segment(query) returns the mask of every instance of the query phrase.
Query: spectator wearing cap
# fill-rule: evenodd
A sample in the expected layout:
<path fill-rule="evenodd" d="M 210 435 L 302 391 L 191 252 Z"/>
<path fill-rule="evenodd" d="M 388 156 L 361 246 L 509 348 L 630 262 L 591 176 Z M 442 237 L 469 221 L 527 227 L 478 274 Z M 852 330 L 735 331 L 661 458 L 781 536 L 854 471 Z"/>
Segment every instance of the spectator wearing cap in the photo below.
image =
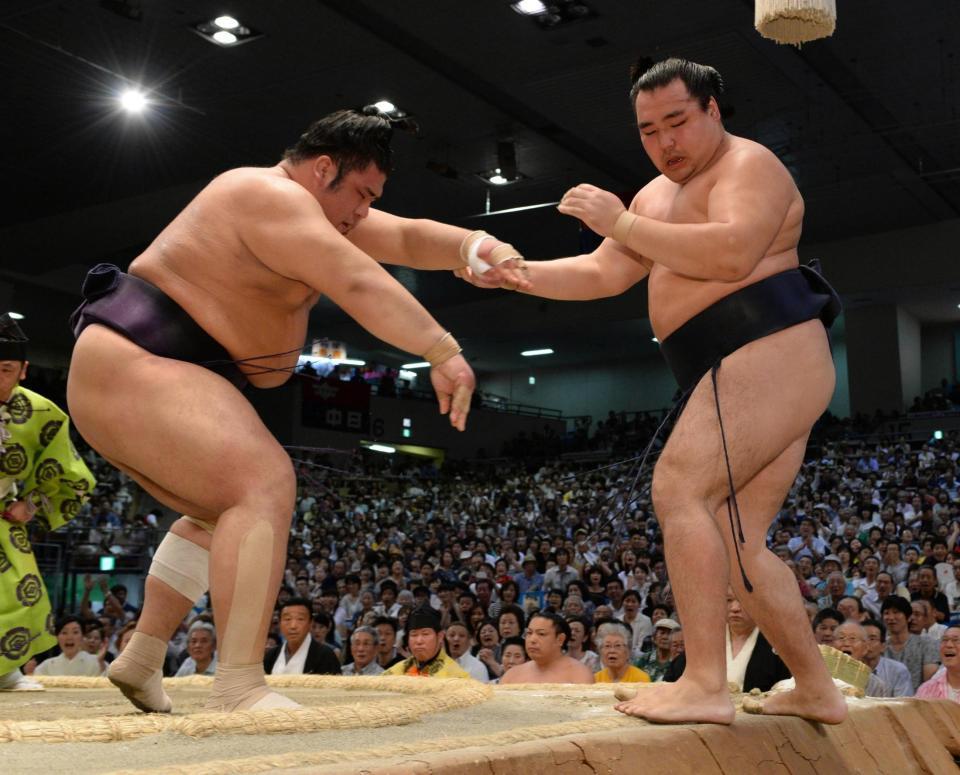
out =
<path fill-rule="evenodd" d="M 631 664 L 631 652 L 633 637 L 630 627 L 620 622 L 607 622 L 599 626 L 597 633 L 597 643 L 603 668 L 594 674 L 595 683 L 650 683 L 650 677 L 646 672 Z"/>
<path fill-rule="evenodd" d="M 887 629 L 887 638 L 884 656 L 903 663 L 910 672 L 912 687 L 914 691 L 924 682 L 930 679 L 937 670 L 940 655 L 935 641 L 923 635 L 914 635 L 909 632 L 908 621 L 912 611 L 911 604 L 899 596 L 890 596 L 884 602 L 882 608 L 883 621 Z"/>
<path fill-rule="evenodd" d="M 379 675 L 385 670 L 377 663 L 376 659 L 379 642 L 379 635 L 377 629 L 371 626 L 362 626 L 355 629 L 350 638 L 351 654 L 354 661 L 343 666 L 342 675 Z"/>
<path fill-rule="evenodd" d="M 531 551 L 524 556 L 522 563 L 522 571 L 513 577 L 519 589 L 520 600 L 526 598 L 529 593 L 535 593 L 539 595 L 544 590 L 544 576 L 537 571 L 537 560 Z"/>
<path fill-rule="evenodd" d="M 216 633 L 214 625 L 205 621 L 197 620 L 188 628 L 187 651 L 188 655 L 175 674 L 175 678 L 196 675 L 205 675 L 214 676 L 217 663 L 216 650 Z"/>
<path fill-rule="evenodd" d="M 768 691 L 777 682 L 790 677 L 789 671 L 759 629 L 756 624 L 731 591 L 727 593 L 726 659 L 728 683 L 735 685 L 743 692 L 749 692 L 756 688 L 761 691 Z M 676 681 L 685 669 L 685 654 L 681 654 L 674 659 L 664 680 Z"/>
<path fill-rule="evenodd" d="M 883 656 L 885 648 L 886 630 L 882 622 L 874 619 L 867 619 L 862 625 L 866 634 L 867 649 L 862 660 L 883 683 L 889 691 L 888 697 L 909 697 L 914 695 L 912 681 L 909 671 L 905 665 L 899 662 Z"/>
<path fill-rule="evenodd" d="M 402 675 L 426 677 L 455 678 L 469 679 L 470 675 L 457 664 L 444 650 L 444 635 L 441 627 L 439 614 L 430 606 L 421 606 L 410 613 L 406 628 L 406 641 L 411 656 L 387 669 L 383 675 Z"/>
<path fill-rule="evenodd" d="M 266 673 L 275 675 L 284 674 L 325 674 L 340 675 L 341 670 L 339 661 L 330 647 L 317 641 L 311 636 L 312 620 L 310 601 L 302 598 L 290 598 L 281 606 L 279 626 L 283 640 L 282 644 L 266 652 L 264 658 L 264 669 Z"/>
<path fill-rule="evenodd" d="M 653 682 L 662 681 L 670 665 L 670 634 L 680 627 L 679 623 L 669 618 L 660 618 L 653 625 L 653 646 L 650 651 L 644 654 L 635 662 L 635 666 L 645 672 Z"/>

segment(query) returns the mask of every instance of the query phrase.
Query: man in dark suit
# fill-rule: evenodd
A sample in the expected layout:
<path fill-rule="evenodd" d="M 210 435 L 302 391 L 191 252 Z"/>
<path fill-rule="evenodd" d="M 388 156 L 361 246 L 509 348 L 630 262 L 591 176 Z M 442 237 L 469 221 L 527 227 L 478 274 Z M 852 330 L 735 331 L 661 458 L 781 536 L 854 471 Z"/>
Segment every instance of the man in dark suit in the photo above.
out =
<path fill-rule="evenodd" d="M 787 667 L 734 596 L 728 592 L 727 637 L 727 681 L 741 685 L 743 692 L 748 693 L 755 688 L 766 693 L 776 682 L 792 677 Z M 663 680 L 671 682 L 677 680 L 685 669 L 685 654 L 680 653 L 670 664 Z"/>
<path fill-rule="evenodd" d="M 264 673 L 275 675 L 284 674 L 322 674 L 341 675 L 341 668 L 339 661 L 331 648 L 314 640 L 310 635 L 312 607 L 310 601 L 304 598 L 290 598 L 282 606 L 280 612 L 280 630 L 284 640 L 280 645 L 267 651 L 264 657 Z"/>

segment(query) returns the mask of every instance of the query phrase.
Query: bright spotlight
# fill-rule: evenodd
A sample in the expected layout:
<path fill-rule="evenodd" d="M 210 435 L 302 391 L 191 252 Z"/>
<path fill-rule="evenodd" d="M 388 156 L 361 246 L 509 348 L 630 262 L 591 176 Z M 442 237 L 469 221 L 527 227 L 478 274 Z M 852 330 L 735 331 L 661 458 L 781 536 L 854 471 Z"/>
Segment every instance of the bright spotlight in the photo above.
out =
<path fill-rule="evenodd" d="M 235 30 L 240 24 L 238 20 L 228 15 L 216 17 L 213 21 L 216 26 L 223 30 Z"/>
<path fill-rule="evenodd" d="M 147 103 L 145 95 L 137 89 L 128 89 L 120 95 L 120 103 L 124 110 L 130 113 L 139 113 L 146 107 Z"/>
<path fill-rule="evenodd" d="M 237 42 L 238 38 L 231 32 L 222 30 L 215 32 L 212 36 L 213 40 L 222 45 L 231 45 Z"/>
<path fill-rule="evenodd" d="M 380 100 L 373 104 L 381 113 L 391 113 L 396 110 L 396 106 L 391 102 L 387 100 Z"/>
<path fill-rule="evenodd" d="M 20 320 L 24 319 L 24 315 L 20 313 L 12 311 L 8 313 L 10 317 L 14 320 Z"/>

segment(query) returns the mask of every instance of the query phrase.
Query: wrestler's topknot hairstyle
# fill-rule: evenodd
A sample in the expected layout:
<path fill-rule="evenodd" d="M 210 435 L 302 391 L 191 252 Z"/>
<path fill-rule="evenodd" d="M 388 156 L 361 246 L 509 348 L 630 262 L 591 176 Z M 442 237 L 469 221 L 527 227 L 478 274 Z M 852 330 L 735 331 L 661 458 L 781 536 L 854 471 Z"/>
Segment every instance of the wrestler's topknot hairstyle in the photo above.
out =
<path fill-rule="evenodd" d="M 690 95 L 697 99 L 702 109 L 706 110 L 711 96 L 718 101 L 724 90 L 723 80 L 718 71 L 712 67 L 692 62 L 679 58 L 671 58 L 654 63 L 651 59 L 641 58 L 632 66 L 630 74 L 631 80 L 630 100 L 632 106 L 641 91 L 647 92 L 664 87 L 676 79 L 680 79 L 685 85 Z"/>
<path fill-rule="evenodd" d="M 340 110 L 322 118 L 310 125 L 293 146 L 284 151 L 284 159 L 294 162 L 298 162 L 324 155 L 330 156 L 338 165 L 338 173 L 330 186 L 335 188 L 349 171 L 365 169 L 371 162 L 383 173 L 388 174 L 392 168 L 392 154 L 390 145 L 393 134 L 393 124 L 389 119 L 377 113 L 371 114 L 354 110 Z"/>

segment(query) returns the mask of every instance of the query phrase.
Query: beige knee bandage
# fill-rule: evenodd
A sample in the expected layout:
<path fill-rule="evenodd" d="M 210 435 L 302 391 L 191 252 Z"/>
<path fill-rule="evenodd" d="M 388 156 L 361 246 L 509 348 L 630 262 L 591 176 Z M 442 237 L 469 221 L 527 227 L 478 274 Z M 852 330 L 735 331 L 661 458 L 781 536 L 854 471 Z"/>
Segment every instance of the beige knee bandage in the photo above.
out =
<path fill-rule="evenodd" d="M 207 532 L 211 535 L 213 535 L 215 527 L 215 523 L 200 519 L 187 515 L 182 515 L 181 518 L 199 527 Z"/>
<path fill-rule="evenodd" d="M 192 602 L 196 602 L 209 588 L 209 551 L 186 539 L 173 533 L 168 532 L 156 551 L 148 574 L 162 581 Z M 187 518 L 191 521 L 203 525 L 200 521 Z"/>

